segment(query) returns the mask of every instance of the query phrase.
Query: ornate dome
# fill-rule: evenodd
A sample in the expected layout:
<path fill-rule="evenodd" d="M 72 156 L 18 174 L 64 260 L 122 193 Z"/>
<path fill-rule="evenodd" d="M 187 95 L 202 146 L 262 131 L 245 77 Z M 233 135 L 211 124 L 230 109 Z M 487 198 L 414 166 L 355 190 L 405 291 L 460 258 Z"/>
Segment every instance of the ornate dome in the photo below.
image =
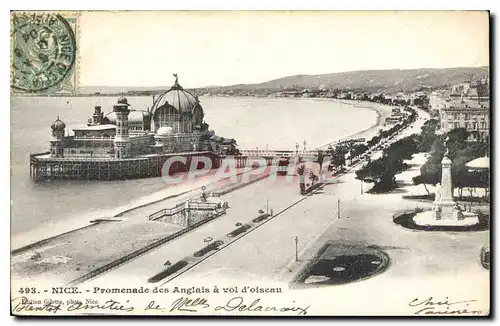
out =
<path fill-rule="evenodd" d="M 194 108 L 199 104 L 198 98 L 186 90 L 185 90 L 179 85 L 177 75 L 173 74 L 176 78 L 174 85 L 167 91 L 159 95 L 155 100 L 152 107 L 152 111 L 153 115 L 158 108 L 163 106 L 167 104 L 173 107 L 181 114 L 186 112 L 193 113 Z"/>
<path fill-rule="evenodd" d="M 168 136 L 172 134 L 173 132 L 173 128 L 168 126 L 158 128 L 157 135 L 162 136 Z"/>
<path fill-rule="evenodd" d="M 128 106 L 131 105 L 128 102 L 127 98 L 122 95 L 122 96 L 119 97 L 117 101 L 118 104 L 124 104 Z"/>
<path fill-rule="evenodd" d="M 56 120 L 53 122 L 51 126 L 52 130 L 57 130 L 62 131 L 64 130 L 66 126 L 64 122 L 63 121 L 59 119 L 59 115 Z"/>

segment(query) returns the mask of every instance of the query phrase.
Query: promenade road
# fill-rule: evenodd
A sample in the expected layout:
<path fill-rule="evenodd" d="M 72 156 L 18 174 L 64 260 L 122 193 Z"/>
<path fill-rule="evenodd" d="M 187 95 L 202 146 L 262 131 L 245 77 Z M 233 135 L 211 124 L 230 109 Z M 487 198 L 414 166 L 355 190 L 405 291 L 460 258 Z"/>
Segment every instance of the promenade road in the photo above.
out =
<path fill-rule="evenodd" d="M 473 300 L 468 308 L 484 315 L 488 312 L 489 284 L 489 271 L 482 267 L 479 260 L 480 249 L 489 243 L 489 231 L 475 232 L 430 232 L 409 230 L 392 223 L 393 214 L 398 211 L 432 205 L 402 199 L 405 188 L 400 188 L 389 194 L 361 194 L 359 181 L 355 179 L 354 172 L 341 176 L 339 184 L 325 186 L 324 190 L 300 203 L 233 245 L 219 252 L 180 276 L 176 281 L 184 283 L 193 280 L 200 284 L 212 284 L 222 281 L 227 284 L 262 284 L 264 280 L 272 280 L 287 288 L 292 278 L 314 255 L 326 243 L 352 243 L 379 246 L 390 256 L 390 265 L 384 273 L 362 281 L 340 286 L 328 286 L 294 290 L 293 298 L 300 297 L 301 302 L 315 302 L 309 311 L 329 311 L 336 314 L 418 314 L 420 309 L 409 305 L 412 300 L 433 297 L 437 300 Z M 424 119 L 416 121 L 414 125 L 400 134 L 395 140 L 418 131 L 428 116 L 423 112 L 419 112 Z M 336 201 L 341 198 L 341 220 L 336 217 Z M 295 263 L 295 235 L 298 239 L 299 261 Z"/>
<path fill-rule="evenodd" d="M 357 213 L 351 209 L 364 205 L 363 198 L 371 198 L 375 195 L 361 194 L 362 182 L 354 178 L 356 173 L 352 172 L 341 176 L 337 183 L 328 185 L 322 190 L 299 203 L 253 232 L 250 233 L 239 241 L 229 246 L 188 271 L 179 277 L 179 281 L 195 278 L 208 278 L 203 281 L 215 280 L 219 278 L 239 280 L 243 278 L 253 279 L 266 278 L 275 278 L 295 257 L 295 237 L 298 237 L 298 251 L 300 252 L 309 246 L 329 227 L 341 228 L 345 221 L 355 217 Z M 429 117 L 426 112 L 419 110 L 420 118 L 412 126 L 404 130 L 394 138 L 391 142 L 418 132 L 423 124 Z M 404 208 L 400 205 L 387 205 L 390 210 L 389 217 L 393 216 L 391 212 Z M 338 200 L 340 200 L 341 219 L 338 219 L 337 210 Z M 367 190 L 372 186 L 367 184 L 362 186 Z M 415 207 L 415 203 L 407 202 L 410 207 Z M 397 194 L 395 198 L 400 198 L 402 194 Z M 373 224 L 367 228 L 377 228 Z M 378 156 L 380 151 L 373 155 Z"/>

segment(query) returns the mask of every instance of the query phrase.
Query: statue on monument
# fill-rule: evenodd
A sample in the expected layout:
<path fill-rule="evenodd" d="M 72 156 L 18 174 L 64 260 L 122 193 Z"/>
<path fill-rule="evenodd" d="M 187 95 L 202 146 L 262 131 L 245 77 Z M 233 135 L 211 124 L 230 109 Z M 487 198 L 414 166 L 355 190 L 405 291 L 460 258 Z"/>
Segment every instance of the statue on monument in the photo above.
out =
<path fill-rule="evenodd" d="M 442 188 L 440 183 L 437 183 L 436 185 L 435 196 L 434 204 L 432 209 L 434 217 L 436 220 L 440 220 L 441 218 L 441 213 L 442 209 L 441 208 Z"/>
<path fill-rule="evenodd" d="M 178 75 L 179 74 L 175 73 L 172 75 L 175 77 L 175 81 L 173 86 L 171 87 L 174 89 L 181 89 L 181 88 L 178 82 Z"/>
<path fill-rule="evenodd" d="M 450 226 L 465 226 L 478 224 L 479 220 L 477 214 L 464 212 L 458 203 L 454 201 L 453 196 L 452 169 L 452 161 L 449 157 L 449 144 L 450 138 L 448 135 L 444 143 L 445 149 L 445 153 L 441 163 L 442 170 L 441 177 L 441 182 L 436 184 L 435 189 L 435 198 L 431 212 L 434 219 L 433 221 L 426 221 L 421 225 L 438 225 L 438 224 Z"/>
<path fill-rule="evenodd" d="M 447 136 L 444 143 L 445 151 L 444 157 L 448 157 L 449 153 L 448 143 L 449 141 L 449 136 Z"/>
<path fill-rule="evenodd" d="M 435 197 L 435 201 L 433 202 L 438 203 L 440 203 L 441 202 L 442 192 L 441 184 L 439 183 L 436 184 Z"/>

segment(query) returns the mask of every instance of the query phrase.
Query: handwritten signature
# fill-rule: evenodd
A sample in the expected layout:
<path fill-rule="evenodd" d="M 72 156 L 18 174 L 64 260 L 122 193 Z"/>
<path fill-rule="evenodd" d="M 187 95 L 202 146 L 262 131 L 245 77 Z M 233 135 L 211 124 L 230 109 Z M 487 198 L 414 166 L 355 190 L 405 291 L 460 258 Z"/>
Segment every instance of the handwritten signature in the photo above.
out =
<path fill-rule="evenodd" d="M 108 300 L 103 304 L 91 304 L 80 302 L 73 303 L 67 306 L 67 311 L 88 310 L 104 310 L 115 311 L 132 312 L 135 308 L 131 306 L 122 304 L 118 301 L 112 300 Z M 127 303 L 129 302 L 127 299 Z"/>
<path fill-rule="evenodd" d="M 171 303 L 170 309 L 161 307 L 159 303 L 158 305 L 154 300 L 149 302 L 147 306 L 144 309 L 145 311 L 150 310 L 154 310 L 161 311 L 168 310 L 171 312 L 175 311 L 194 312 L 198 311 L 199 308 L 207 308 L 211 306 L 208 303 L 207 299 L 201 298 L 192 299 L 188 298 L 180 297 Z"/>
<path fill-rule="evenodd" d="M 50 302 L 39 303 L 35 303 L 31 300 L 26 297 L 22 296 L 23 297 L 18 297 L 11 299 L 12 307 L 13 312 L 46 312 L 55 314 L 62 309 L 61 304 L 54 304 Z"/>
<path fill-rule="evenodd" d="M 285 307 L 287 306 L 280 307 L 263 305 L 259 304 L 261 299 L 257 299 L 249 304 L 245 304 L 243 297 L 234 297 L 223 305 L 215 306 L 214 311 L 226 311 L 267 312 L 271 311 L 276 312 L 295 312 L 299 315 L 306 315 L 307 311 L 310 306 L 304 307 L 295 306 Z M 173 301 L 169 308 L 162 307 L 162 306 L 154 301 L 150 301 L 148 305 L 144 309 L 145 311 L 149 310 L 164 311 L 168 310 L 170 312 L 177 311 L 190 312 L 194 312 L 211 307 L 207 299 L 199 298 L 191 299 L 186 297 L 182 297 Z"/>
<path fill-rule="evenodd" d="M 13 308 L 13 312 L 47 312 L 55 314 L 63 310 L 63 305 L 60 303 L 54 304 L 56 303 L 48 302 L 39 303 L 36 301 L 30 300 L 26 297 L 18 297 L 11 300 Z M 76 302 L 69 304 L 65 307 L 65 311 L 86 311 L 90 310 L 132 312 L 135 308 L 127 304 L 122 304 L 118 301 L 112 300 L 108 300 L 102 304 L 92 304 L 81 302 Z"/>
<path fill-rule="evenodd" d="M 259 305 L 260 299 L 254 300 L 250 305 L 244 304 L 244 299 L 241 297 L 234 297 L 227 302 L 224 306 L 216 306 L 215 311 L 223 310 L 228 311 L 238 311 L 259 312 L 263 311 L 267 312 L 271 311 L 276 312 L 297 312 L 297 315 L 307 315 L 307 309 L 311 306 L 303 307 L 296 306 L 286 307 L 282 307 Z"/>
<path fill-rule="evenodd" d="M 472 302 L 477 302 L 477 300 L 470 300 L 456 301 L 450 300 L 447 296 L 443 299 L 437 299 L 432 296 L 424 299 L 416 298 L 407 304 L 411 307 L 416 307 L 418 310 L 413 313 L 416 315 L 453 315 L 476 314 L 482 314 L 482 310 L 469 310 L 469 307 Z"/>

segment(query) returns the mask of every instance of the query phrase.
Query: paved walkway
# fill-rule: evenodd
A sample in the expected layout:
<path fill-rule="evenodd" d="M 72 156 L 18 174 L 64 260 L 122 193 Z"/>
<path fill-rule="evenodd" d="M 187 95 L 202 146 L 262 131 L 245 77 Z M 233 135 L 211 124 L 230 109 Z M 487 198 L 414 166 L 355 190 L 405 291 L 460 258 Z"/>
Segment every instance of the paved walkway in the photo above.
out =
<path fill-rule="evenodd" d="M 166 244 L 155 250 L 99 277 L 95 282 L 101 284 L 121 284 L 125 278 L 128 285 L 132 283 L 144 285 L 148 278 L 165 268 L 164 264 L 167 260 L 174 263 L 202 248 L 207 244 L 204 240 L 208 238 L 217 239 L 238 228 L 237 223 L 244 223 L 257 217 L 260 210 L 267 211 L 267 204 L 274 212 L 278 212 L 290 204 L 303 198 L 299 193 L 299 188 L 297 182 L 288 182 L 285 177 L 279 177 L 275 181 L 268 179 L 263 180 L 222 196 L 221 198 L 229 203 L 229 208 L 226 215 L 208 223 L 176 240 Z M 246 243 L 246 237 L 235 243 Z"/>

